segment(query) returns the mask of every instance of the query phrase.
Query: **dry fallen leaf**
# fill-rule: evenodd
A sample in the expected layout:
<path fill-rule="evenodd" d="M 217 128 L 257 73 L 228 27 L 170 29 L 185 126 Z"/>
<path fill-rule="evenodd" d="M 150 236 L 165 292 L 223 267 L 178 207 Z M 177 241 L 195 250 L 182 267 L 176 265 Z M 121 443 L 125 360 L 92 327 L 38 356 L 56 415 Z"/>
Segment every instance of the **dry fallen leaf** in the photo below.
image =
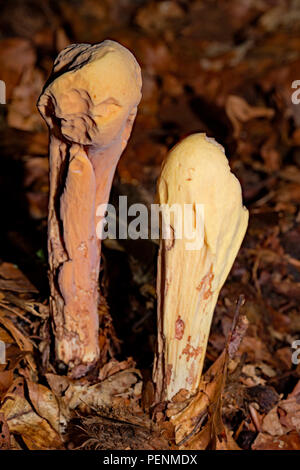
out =
<path fill-rule="evenodd" d="M 28 353 L 25 358 L 31 368 L 32 372 L 36 374 L 37 368 L 32 355 L 33 351 L 33 346 L 31 342 L 28 337 L 23 334 L 6 315 L 0 308 L 0 322 L 9 332 L 14 339 L 21 351 Z"/>
<path fill-rule="evenodd" d="M 60 413 L 59 406 L 56 398 L 52 391 L 46 387 L 40 384 L 32 382 L 27 379 L 27 384 L 29 395 L 30 401 L 33 407 L 37 414 L 45 419 L 52 427 L 58 434 L 60 430 L 59 428 L 60 420 L 59 422 Z"/>
<path fill-rule="evenodd" d="M 299 450 L 300 446 L 300 435 L 296 432 L 292 432 L 286 435 L 278 436 L 273 436 L 263 433 L 259 433 L 252 446 L 252 450 Z"/>
<path fill-rule="evenodd" d="M 0 371 L 0 400 L 2 396 L 7 390 L 8 390 L 11 385 L 13 381 L 13 369 L 8 369 L 10 370 L 6 370 Z"/>
<path fill-rule="evenodd" d="M 250 106 L 243 98 L 235 95 L 229 95 L 226 102 L 225 107 L 226 113 L 232 124 L 235 138 L 239 137 L 242 127 L 241 123 L 246 122 L 254 118 L 258 118 L 262 117 L 271 118 L 274 114 L 274 110 L 270 108 Z"/>
<path fill-rule="evenodd" d="M 280 436 L 286 433 L 285 432 L 283 428 L 283 427 L 280 422 L 279 417 L 277 410 L 277 407 L 275 407 L 264 417 L 262 425 L 262 431 L 269 434 L 269 435 L 276 436 Z"/>
<path fill-rule="evenodd" d="M 135 363 L 132 358 L 127 358 L 129 359 L 120 362 L 113 358 L 102 367 L 99 372 L 99 380 L 102 381 L 108 377 L 115 374 L 120 371 L 135 367 Z"/>
<path fill-rule="evenodd" d="M 16 292 L 27 292 L 25 293 L 31 292 L 36 293 L 37 291 L 36 289 L 30 282 L 16 266 L 10 263 L 3 262 L 0 266 L 0 289 L 6 290 L 10 290 Z"/>
<path fill-rule="evenodd" d="M 20 436 L 29 450 L 40 450 L 57 449 L 62 448 L 63 444 L 59 435 L 52 427 L 47 420 L 37 414 L 22 394 L 21 384 L 19 378 L 16 386 L 12 385 L 3 399 L 0 411 L 3 415 L 7 423 L 10 433 L 12 433 Z"/>
<path fill-rule="evenodd" d="M 5 418 L 3 413 L 0 412 L 0 450 L 8 450 L 11 448 L 10 441 L 10 435 L 8 426 Z"/>
<path fill-rule="evenodd" d="M 46 374 L 49 385 L 61 402 L 65 404 L 71 411 L 78 407 L 83 406 L 98 408 L 111 405 L 113 398 L 132 394 L 134 390 L 132 386 L 136 384 L 140 379 L 140 372 L 136 369 L 127 369 L 127 370 L 119 372 L 109 377 L 103 381 L 92 385 L 86 381 L 74 380 L 52 374 Z"/>
<path fill-rule="evenodd" d="M 287 398 L 280 401 L 267 413 L 263 420 L 261 432 L 259 433 L 252 446 L 253 449 L 266 449 L 290 450 L 299 448 L 300 416 L 300 404 L 299 381 L 293 391 Z"/>

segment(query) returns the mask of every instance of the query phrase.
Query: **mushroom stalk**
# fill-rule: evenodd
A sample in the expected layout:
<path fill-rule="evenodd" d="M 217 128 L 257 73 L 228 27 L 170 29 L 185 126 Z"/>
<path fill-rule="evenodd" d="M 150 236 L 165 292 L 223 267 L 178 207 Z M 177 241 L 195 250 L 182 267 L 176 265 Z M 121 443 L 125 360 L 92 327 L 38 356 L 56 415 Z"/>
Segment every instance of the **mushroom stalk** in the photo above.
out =
<path fill-rule="evenodd" d="M 107 204 L 117 163 L 130 135 L 141 94 L 141 77 L 140 68 L 132 54 L 124 47 L 112 40 L 94 45 L 84 44 L 70 45 L 59 54 L 55 61 L 52 73 L 38 101 L 38 109 L 49 127 L 50 141 L 49 149 L 50 171 L 50 185 L 48 227 L 48 252 L 49 258 L 50 308 L 54 325 L 56 358 L 68 366 L 72 377 L 83 376 L 99 358 L 98 331 L 98 279 L 100 266 L 101 242 L 97 237 L 97 209 L 100 204 Z"/>
<path fill-rule="evenodd" d="M 157 202 L 170 208 L 174 203 L 185 213 L 190 207 L 192 212 L 190 217 L 194 231 L 186 231 L 187 218 L 183 219 L 181 234 L 178 237 L 178 213 L 174 212 L 168 219 L 163 211 L 162 221 L 167 230 L 170 224 L 168 239 L 161 238 L 158 261 L 157 295 L 158 301 L 158 343 L 154 366 L 153 377 L 156 387 L 156 403 L 167 400 L 172 400 L 179 391 L 189 397 L 196 392 L 200 381 L 210 328 L 213 314 L 220 290 L 228 275 L 244 237 L 248 222 L 248 212 L 242 203 L 241 187 L 238 180 L 231 172 L 224 150 L 218 143 L 202 134 L 195 134 L 186 138 L 174 147 L 167 156 L 162 168 L 157 187 Z"/>

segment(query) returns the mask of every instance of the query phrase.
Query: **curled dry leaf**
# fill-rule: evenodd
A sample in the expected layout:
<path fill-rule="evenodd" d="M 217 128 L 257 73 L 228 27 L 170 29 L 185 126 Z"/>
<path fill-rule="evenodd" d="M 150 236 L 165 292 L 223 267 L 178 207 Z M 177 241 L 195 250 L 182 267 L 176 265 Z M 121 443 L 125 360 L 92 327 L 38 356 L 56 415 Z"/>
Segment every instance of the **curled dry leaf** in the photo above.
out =
<path fill-rule="evenodd" d="M 278 402 L 266 415 L 263 420 L 261 432 L 259 433 L 252 446 L 252 449 L 275 450 L 275 449 L 282 450 L 291 450 L 299 448 L 300 416 L 300 405 L 299 382 L 298 383 L 293 391 L 287 398 Z"/>
<path fill-rule="evenodd" d="M 37 368 L 35 362 L 32 355 L 33 351 L 33 346 L 31 342 L 14 324 L 0 309 L 0 322 L 9 332 L 14 339 L 21 351 L 28 353 L 25 358 L 29 365 L 31 369 L 32 373 L 37 373 Z"/>
<path fill-rule="evenodd" d="M 39 317 L 45 319 L 50 316 L 49 315 L 49 307 L 41 303 L 34 300 L 25 300 L 22 298 L 15 295 L 10 292 L 6 292 L 5 295 L 5 300 L 18 307 L 33 315 L 34 316 Z"/>
<path fill-rule="evenodd" d="M 18 379 L 10 388 L 2 401 L 0 411 L 3 415 L 7 423 L 10 433 L 18 435 L 21 437 L 24 443 L 29 450 L 57 449 L 62 448 L 62 441 L 59 435 L 52 427 L 46 419 L 36 413 L 24 396 L 24 391 L 22 388 L 22 383 Z"/>
<path fill-rule="evenodd" d="M 280 422 L 279 417 L 277 410 L 277 407 L 275 407 L 264 417 L 262 427 L 262 431 L 272 436 L 280 436 L 284 434 L 285 434 L 283 427 Z"/>
<path fill-rule="evenodd" d="M 242 127 L 242 123 L 246 122 L 254 118 L 266 117 L 267 118 L 272 118 L 274 114 L 274 110 L 269 108 L 261 107 L 257 107 L 251 106 L 242 98 L 238 96 L 234 95 L 229 95 L 227 98 L 225 108 L 226 113 L 232 124 L 235 138 L 239 137 Z"/>
<path fill-rule="evenodd" d="M 0 371 L 0 398 L 1 400 L 1 396 L 8 390 L 11 385 L 13 381 L 13 369 L 8 369 L 10 370 L 4 370 Z"/>
<path fill-rule="evenodd" d="M 294 431 L 288 434 L 280 436 L 272 436 L 268 434 L 263 433 L 259 433 L 259 434 L 252 446 L 252 450 L 299 450 L 300 446 L 300 437 L 298 433 Z"/>
<path fill-rule="evenodd" d="M 199 391 L 191 400 L 189 405 L 170 419 L 175 426 L 175 436 L 177 445 L 184 449 L 194 449 L 203 450 L 207 448 L 211 441 L 214 433 L 214 424 L 220 424 L 220 418 L 221 396 L 224 384 L 224 377 L 226 374 L 226 354 L 225 350 L 204 376 L 199 387 Z M 172 405 L 169 405 L 170 412 L 172 412 Z"/>
<path fill-rule="evenodd" d="M 77 408 L 99 408 L 113 405 L 114 398 L 132 396 L 134 392 L 134 387 L 142 377 L 137 369 L 128 369 L 119 372 L 109 377 L 103 381 L 92 385 L 86 381 L 82 380 L 73 380 L 63 376 L 59 376 L 55 374 L 46 374 L 48 382 L 53 392 L 58 399 L 61 411 L 68 419 L 70 414 L 68 410 L 73 410 Z"/>
<path fill-rule="evenodd" d="M 37 414 L 45 419 L 58 434 L 59 432 L 59 422 L 60 412 L 58 403 L 56 398 L 53 392 L 46 387 L 40 384 L 32 382 L 27 379 L 27 385 L 29 393 L 29 397 L 32 405 Z"/>
<path fill-rule="evenodd" d="M 127 358 L 129 359 L 120 362 L 115 359 L 112 359 L 103 366 L 100 370 L 99 375 L 99 379 L 102 381 L 106 379 L 106 378 L 115 374 L 120 371 L 135 367 L 136 364 L 132 358 Z"/>
<path fill-rule="evenodd" d="M 13 338 L 4 328 L 0 327 L 0 340 L 7 344 L 11 344 L 14 343 L 14 339 Z"/>
<path fill-rule="evenodd" d="M 14 264 L 10 263 L 3 262 L 0 266 L 0 289 L 5 290 L 16 292 L 22 292 L 26 293 L 30 292 L 37 293 L 36 289 L 18 268 Z"/>

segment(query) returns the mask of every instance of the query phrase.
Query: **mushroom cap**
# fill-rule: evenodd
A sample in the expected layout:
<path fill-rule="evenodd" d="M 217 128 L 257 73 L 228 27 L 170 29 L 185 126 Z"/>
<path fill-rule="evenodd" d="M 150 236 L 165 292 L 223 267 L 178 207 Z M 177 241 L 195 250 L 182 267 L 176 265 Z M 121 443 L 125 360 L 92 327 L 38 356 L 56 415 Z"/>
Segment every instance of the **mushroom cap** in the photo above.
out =
<path fill-rule="evenodd" d="M 212 254 L 217 254 L 218 261 L 231 267 L 246 230 L 248 222 L 248 211 L 243 205 L 241 187 L 239 182 L 230 169 L 228 160 L 223 147 L 212 138 L 207 137 L 205 133 L 196 133 L 187 137 L 172 148 L 164 162 L 158 183 L 159 193 L 159 203 L 164 204 L 202 204 L 204 209 L 204 242 Z M 221 285 L 226 279 L 229 269 L 222 269 L 219 265 L 218 273 L 222 273 Z M 231 244 L 225 243 L 231 239 L 235 240 Z"/>
<path fill-rule="evenodd" d="M 135 117 L 137 106 L 141 98 L 141 75 L 140 68 L 132 53 L 126 48 L 114 41 L 107 40 L 99 44 L 77 44 L 68 46 L 57 57 L 50 77 L 38 102 L 38 107 L 50 128 L 54 127 L 54 122 L 59 125 L 63 137 L 69 141 L 84 145 L 88 145 L 105 148 L 114 141 L 126 125 L 131 127 Z"/>

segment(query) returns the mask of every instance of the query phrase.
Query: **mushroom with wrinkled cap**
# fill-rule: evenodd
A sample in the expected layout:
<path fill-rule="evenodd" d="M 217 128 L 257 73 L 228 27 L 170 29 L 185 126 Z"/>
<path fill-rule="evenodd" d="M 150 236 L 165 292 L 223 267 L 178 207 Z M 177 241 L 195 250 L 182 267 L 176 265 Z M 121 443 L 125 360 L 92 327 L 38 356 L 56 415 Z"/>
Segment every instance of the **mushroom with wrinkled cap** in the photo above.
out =
<path fill-rule="evenodd" d="M 185 236 L 184 230 L 182 238 L 177 238 L 174 234 L 175 217 L 170 218 L 173 237 L 171 241 L 161 238 L 158 262 L 157 294 L 158 300 L 158 344 L 153 373 L 153 377 L 156 388 L 155 403 L 173 399 L 179 392 L 190 396 L 196 393 L 200 381 L 209 333 L 213 314 L 220 290 L 228 275 L 244 237 L 248 222 L 248 212 L 242 203 L 241 187 L 236 177 L 232 174 L 223 148 L 213 139 L 207 138 L 205 134 L 198 133 L 187 137 L 171 150 L 164 161 L 157 187 L 157 199 L 159 204 L 165 204 L 169 206 L 189 204 L 193 207 L 197 204 L 202 204 L 204 209 L 203 242 L 202 247 L 196 250 L 188 250 L 186 245 L 194 240 Z M 195 242 L 198 235 L 194 233 Z"/>
<path fill-rule="evenodd" d="M 113 41 L 107 40 L 99 44 L 77 44 L 68 46 L 57 57 L 50 77 L 38 102 L 38 109 L 48 125 L 50 134 L 50 188 L 48 226 L 49 277 L 51 294 L 50 303 L 56 341 L 56 358 L 66 364 L 74 377 L 84 375 L 99 357 L 98 333 L 98 280 L 101 250 L 101 241 L 96 238 L 96 213 L 98 205 L 107 203 L 117 163 L 130 135 L 141 94 L 141 77 L 140 68 L 133 55 L 124 47 Z"/>

